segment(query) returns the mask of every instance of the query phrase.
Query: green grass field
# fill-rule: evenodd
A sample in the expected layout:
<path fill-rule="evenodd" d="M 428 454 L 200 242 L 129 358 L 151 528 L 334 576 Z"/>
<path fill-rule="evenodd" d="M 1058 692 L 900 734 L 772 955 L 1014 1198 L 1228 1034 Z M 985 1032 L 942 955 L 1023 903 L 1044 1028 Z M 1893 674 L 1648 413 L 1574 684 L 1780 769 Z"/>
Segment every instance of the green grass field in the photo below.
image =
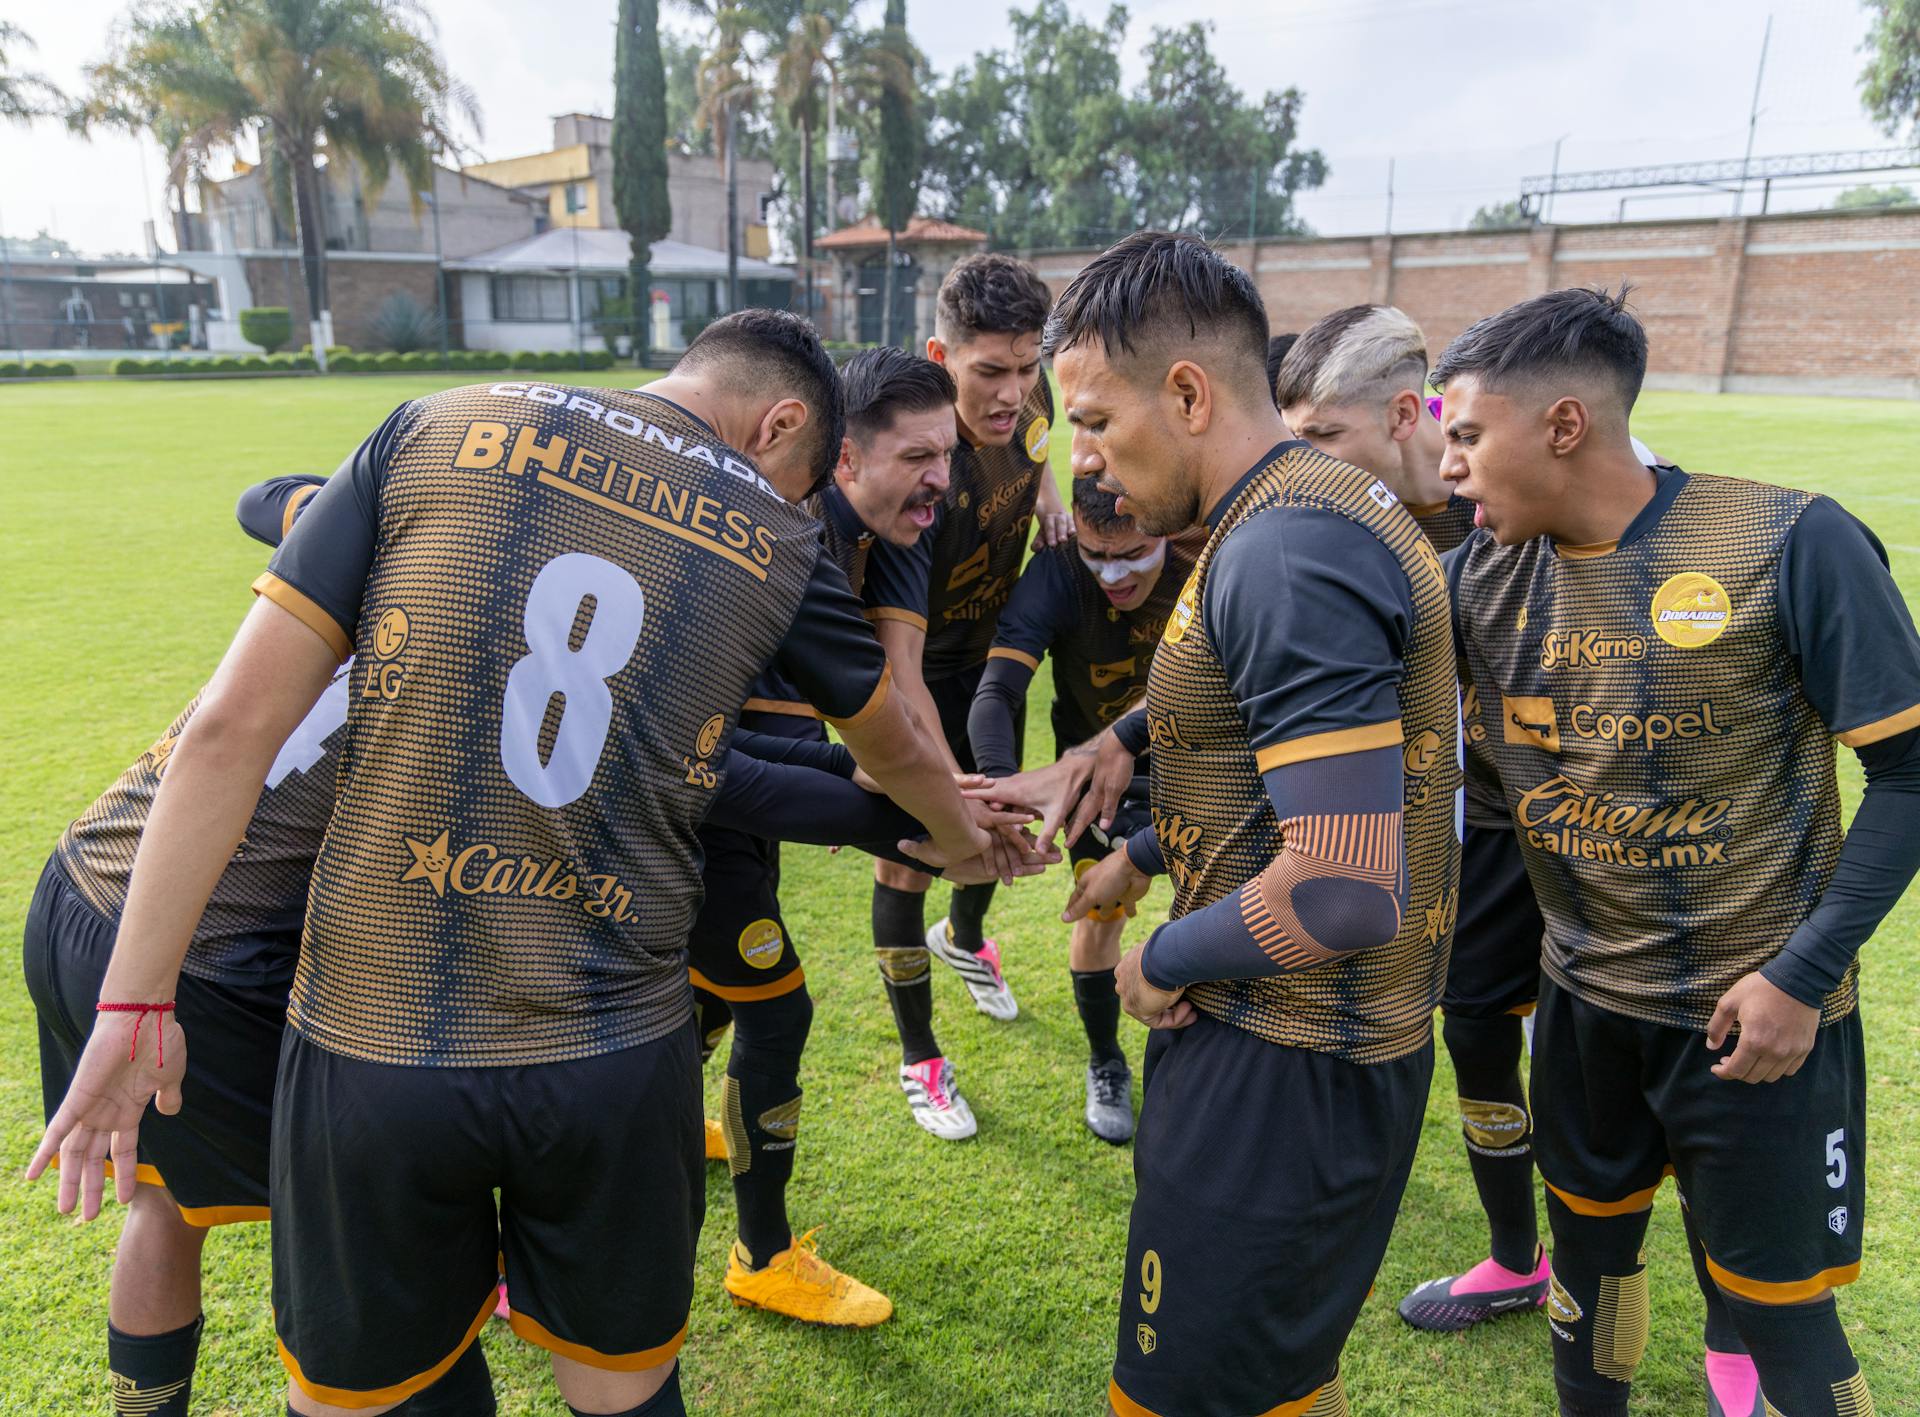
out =
<path fill-rule="evenodd" d="M 822 1332 L 730 1306 L 719 1283 L 734 1216 L 724 1168 L 713 1169 L 684 1377 L 694 1410 L 750 1414 L 1088 1414 L 1100 1411 L 1113 1339 L 1132 1158 L 1089 1137 L 1079 1121 L 1084 1050 L 1065 972 L 1064 871 L 1003 891 L 991 919 L 1023 1010 L 1017 1023 L 995 1025 L 973 1011 L 957 978 L 936 979 L 939 1033 L 982 1124 L 977 1140 L 944 1145 L 912 1128 L 895 1080 L 897 1044 L 870 954 L 866 859 L 790 848 L 784 904 L 817 1000 L 793 1213 L 797 1226 L 823 1225 L 823 1254 L 894 1297 L 898 1316 L 875 1332 Z M 265 558 L 231 521 L 237 491 L 267 474 L 330 470 L 396 402 L 459 380 L 361 375 L 324 380 L 23 387 L 0 391 L 7 436 L 0 476 L 0 618 L 10 651 L 0 721 L 0 1414 L 104 1413 L 106 1282 L 118 1211 L 82 1228 L 55 1215 L 51 1183 L 28 1188 L 19 1177 L 41 1129 L 33 1018 L 18 966 L 20 923 L 40 866 L 62 827 L 150 742 L 209 673 L 249 603 L 248 583 Z M 1484 1232 L 1462 1152 L 1443 1055 L 1416 1168 L 1388 1260 L 1346 1352 L 1347 1383 L 1356 1414 L 1538 1414 L 1552 1410 L 1548 1332 L 1538 1318 L 1506 1318 L 1487 1331 L 1437 1338 L 1404 1328 L 1392 1307 L 1410 1285 L 1483 1256 Z M 1912 896 L 1870 945 L 1863 984 L 1869 1044 L 1871 1167 L 1865 1276 L 1843 1296 L 1843 1312 L 1883 1413 L 1920 1411 L 1920 923 Z M 1920 606 L 1920 492 L 1912 480 L 1920 407 L 1891 403 L 1648 395 L 1635 431 L 1681 465 L 1807 486 L 1836 494 L 1884 537 L 1910 600 Z M 283 1412 L 268 1304 L 266 1229 L 242 1225 L 211 1238 L 197 1413 L 254 1415 Z M 1641 1371 L 1636 1411 L 1678 1417 L 1702 1412 L 1700 1311 L 1670 1189 L 1659 1200 L 1649 1244 L 1655 1295 L 1654 1339 Z M 542 1355 L 494 1325 L 485 1339 L 506 1414 L 561 1414 Z M 1034 712 L 1030 759 L 1046 755 L 1045 713 Z"/>

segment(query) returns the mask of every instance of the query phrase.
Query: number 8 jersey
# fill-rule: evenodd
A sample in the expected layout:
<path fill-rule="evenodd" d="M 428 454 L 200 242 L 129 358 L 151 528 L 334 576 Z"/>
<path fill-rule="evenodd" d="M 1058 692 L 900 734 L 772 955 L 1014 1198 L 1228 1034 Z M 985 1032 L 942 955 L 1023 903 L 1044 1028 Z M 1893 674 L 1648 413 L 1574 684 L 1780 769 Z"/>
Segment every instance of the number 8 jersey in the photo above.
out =
<path fill-rule="evenodd" d="M 256 588 L 354 661 L 335 812 L 317 859 L 288 1021 L 317 1045 L 357 1058 L 412 1065 L 520 1065 L 593 1055 L 641 1044 L 676 1029 L 690 1013 L 684 944 L 701 895 L 695 832 L 718 786 L 717 769 L 751 681 L 775 662 L 832 721 L 857 721 L 885 698 L 886 661 L 809 516 L 780 498 L 749 461 L 678 405 L 640 393 L 505 382 L 450 391 L 398 409 L 307 507 Z"/>

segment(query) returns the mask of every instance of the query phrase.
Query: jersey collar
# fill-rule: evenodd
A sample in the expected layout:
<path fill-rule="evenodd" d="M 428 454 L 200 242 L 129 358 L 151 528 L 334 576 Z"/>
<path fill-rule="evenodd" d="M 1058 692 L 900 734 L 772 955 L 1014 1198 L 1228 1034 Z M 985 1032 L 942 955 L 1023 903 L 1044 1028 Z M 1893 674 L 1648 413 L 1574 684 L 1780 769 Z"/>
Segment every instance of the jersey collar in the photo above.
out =
<path fill-rule="evenodd" d="M 837 531 L 850 540 L 856 540 L 874 535 L 863 522 L 837 483 L 830 483 L 822 492 L 823 508 Z"/>
<path fill-rule="evenodd" d="M 1688 474 L 1678 467 L 1671 465 L 1657 465 L 1650 468 L 1656 478 L 1656 493 L 1636 515 L 1616 542 L 1584 546 L 1553 544 L 1556 555 L 1565 560 L 1585 560 L 1604 556 L 1633 543 L 1651 532 L 1671 505 L 1688 480 Z"/>
<path fill-rule="evenodd" d="M 1285 451 L 1295 447 L 1308 447 L 1301 440 L 1284 440 L 1275 445 L 1259 458 L 1253 466 L 1235 482 L 1229 490 L 1205 514 L 1205 520 L 1210 530 L 1217 530 L 1221 521 L 1253 479 L 1273 464 Z"/>

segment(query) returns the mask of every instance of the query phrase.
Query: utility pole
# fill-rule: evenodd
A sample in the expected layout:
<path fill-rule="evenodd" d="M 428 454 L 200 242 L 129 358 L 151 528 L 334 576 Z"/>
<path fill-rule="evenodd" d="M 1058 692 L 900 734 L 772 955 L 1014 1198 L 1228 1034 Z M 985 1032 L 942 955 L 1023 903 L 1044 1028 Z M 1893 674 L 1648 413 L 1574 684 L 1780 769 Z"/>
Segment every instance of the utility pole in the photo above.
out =
<path fill-rule="evenodd" d="M 1757 68 L 1754 88 L 1751 102 L 1746 145 L 1741 171 L 1740 186 L 1736 192 L 1733 215 L 1739 216 L 1742 210 L 1745 188 L 1754 145 L 1757 120 L 1760 114 L 1759 102 L 1770 40 L 1771 23 L 1773 16 L 1769 13 L 1763 33 L 1763 41 Z"/>
<path fill-rule="evenodd" d="M 1388 165 L 1386 203 L 1385 234 L 1391 235 L 1393 228 L 1394 184 L 1395 172 L 1395 160 L 1390 157 Z"/>
<path fill-rule="evenodd" d="M 839 228 L 835 166 L 839 156 L 837 113 L 837 74 L 830 67 L 827 108 L 826 163 L 827 229 L 830 232 Z"/>
<path fill-rule="evenodd" d="M 438 193 L 439 166 L 436 162 L 432 167 L 432 190 L 428 198 L 432 213 L 438 311 L 440 356 L 442 369 L 447 368 L 449 348 L 449 312 L 444 268 Z"/>
<path fill-rule="evenodd" d="M 1571 134 L 1563 134 L 1554 142 L 1552 169 L 1548 191 L 1543 201 L 1541 221 L 1544 225 L 1549 219 L 1551 204 L 1557 185 L 1557 177 L 1562 146 Z"/>
<path fill-rule="evenodd" d="M 727 269 L 726 288 L 727 314 L 738 309 L 738 268 L 740 237 L 737 197 L 736 162 L 737 143 L 736 102 L 731 96 L 727 101 L 725 173 L 727 199 Z"/>

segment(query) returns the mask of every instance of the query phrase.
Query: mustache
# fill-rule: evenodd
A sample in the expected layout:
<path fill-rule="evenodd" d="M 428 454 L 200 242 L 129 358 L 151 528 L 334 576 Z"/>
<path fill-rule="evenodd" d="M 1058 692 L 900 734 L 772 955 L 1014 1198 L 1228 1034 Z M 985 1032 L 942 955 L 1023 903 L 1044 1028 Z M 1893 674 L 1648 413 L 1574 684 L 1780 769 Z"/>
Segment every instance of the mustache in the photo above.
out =
<path fill-rule="evenodd" d="M 944 492 L 932 489 L 925 489 L 910 496 L 903 505 L 908 510 L 913 510 L 938 503 L 944 497 Z"/>

